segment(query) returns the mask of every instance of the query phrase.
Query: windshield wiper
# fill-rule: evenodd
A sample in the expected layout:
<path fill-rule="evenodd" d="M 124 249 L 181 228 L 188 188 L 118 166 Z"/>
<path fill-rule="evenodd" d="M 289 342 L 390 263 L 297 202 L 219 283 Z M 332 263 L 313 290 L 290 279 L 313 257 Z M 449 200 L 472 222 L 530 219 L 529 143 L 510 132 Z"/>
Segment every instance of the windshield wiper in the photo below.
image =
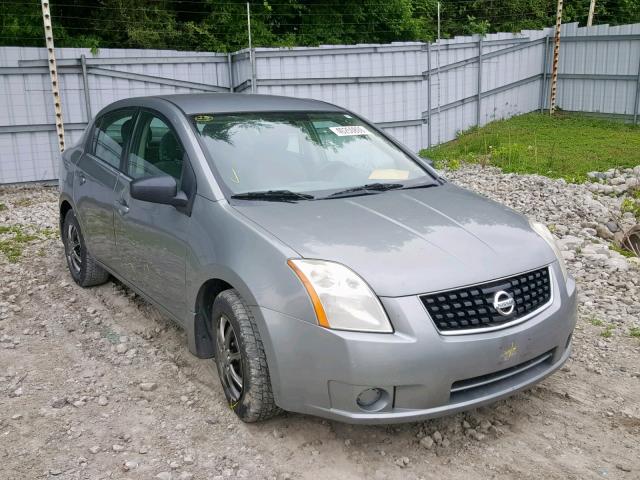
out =
<path fill-rule="evenodd" d="M 312 195 L 286 190 L 267 190 L 265 191 L 257 191 L 241 193 L 231 195 L 231 198 L 243 200 L 257 200 L 290 202 L 298 200 L 310 200 L 315 197 Z"/>
<path fill-rule="evenodd" d="M 430 182 L 428 183 L 421 183 L 405 186 L 403 186 L 402 190 L 410 189 L 414 189 L 425 188 L 434 187 L 439 185 L 438 183 Z"/>
<path fill-rule="evenodd" d="M 371 183 L 339 191 L 331 194 L 324 198 L 332 198 L 346 196 L 350 196 L 354 194 L 364 194 L 378 192 L 395 189 L 402 188 L 404 184 L 396 183 Z"/>

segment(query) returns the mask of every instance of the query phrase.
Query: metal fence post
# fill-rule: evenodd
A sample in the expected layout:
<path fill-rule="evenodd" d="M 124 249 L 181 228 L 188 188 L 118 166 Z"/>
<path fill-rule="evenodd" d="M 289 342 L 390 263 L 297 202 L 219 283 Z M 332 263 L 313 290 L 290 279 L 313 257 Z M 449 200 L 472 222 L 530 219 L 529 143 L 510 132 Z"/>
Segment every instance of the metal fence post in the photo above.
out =
<path fill-rule="evenodd" d="M 83 53 L 80 59 L 81 63 L 82 73 L 84 92 L 85 106 L 87 121 L 90 122 L 92 118 L 91 106 L 90 101 L 90 94 L 89 87 L 87 70 L 86 61 L 86 57 Z"/>
<path fill-rule="evenodd" d="M 635 100 L 634 107 L 633 124 L 636 125 L 638 124 L 638 120 L 639 108 L 638 104 L 640 99 L 640 63 L 639 61 L 637 79 L 636 83 Z"/>
<path fill-rule="evenodd" d="M 62 108 L 59 87 L 59 83 L 57 66 L 54 47 L 53 33 L 51 19 L 50 9 L 48 0 L 41 0 L 42 13 L 44 26 L 46 47 L 48 54 L 49 69 L 56 121 L 55 122 L 59 148 L 60 152 L 64 152 L 65 146 L 64 126 Z"/>
<path fill-rule="evenodd" d="M 544 113 L 544 109 L 546 98 L 546 88 L 548 67 L 549 47 L 549 36 L 547 35 L 545 42 L 544 55 L 542 65 L 543 63 L 542 79 L 540 91 L 540 102 L 539 100 L 540 108 L 540 113 Z"/>
<path fill-rule="evenodd" d="M 234 82 L 233 67 L 232 54 L 228 52 L 227 56 L 228 72 L 229 88 L 229 92 L 233 93 L 234 91 Z"/>
<path fill-rule="evenodd" d="M 431 71 L 431 44 L 429 41 L 427 44 L 427 123 L 428 121 L 427 136 L 428 148 L 432 147 L 431 146 L 431 96 L 431 78 L 432 80 Z"/>
<path fill-rule="evenodd" d="M 478 68 L 477 91 L 477 109 L 476 114 L 477 122 L 477 126 L 480 127 L 481 121 L 481 104 L 482 82 L 482 66 L 483 58 L 482 60 L 483 48 L 483 41 L 481 36 L 478 41 Z"/>
<path fill-rule="evenodd" d="M 556 107 L 558 71 L 559 65 L 561 30 L 562 22 L 563 0 L 558 0 L 557 7 L 557 14 L 554 41 L 553 59 L 551 77 L 551 92 L 549 110 L 550 115 L 553 115 Z"/>

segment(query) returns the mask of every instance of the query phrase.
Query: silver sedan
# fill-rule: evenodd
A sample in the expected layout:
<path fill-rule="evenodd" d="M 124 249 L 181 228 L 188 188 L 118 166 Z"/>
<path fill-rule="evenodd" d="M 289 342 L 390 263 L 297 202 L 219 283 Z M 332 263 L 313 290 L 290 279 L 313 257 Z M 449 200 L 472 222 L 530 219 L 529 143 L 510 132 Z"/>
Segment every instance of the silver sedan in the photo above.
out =
<path fill-rule="evenodd" d="M 484 405 L 531 386 L 559 368 L 568 359 L 576 316 L 576 285 L 567 272 L 549 229 L 499 204 L 448 183 L 424 160 L 354 113 L 324 102 L 272 96 L 232 94 L 200 94 L 137 98 L 119 101 L 101 110 L 76 146 L 64 152 L 60 173 L 60 226 L 71 277 L 84 288 L 114 277 L 151 302 L 186 329 L 189 350 L 198 357 L 214 359 L 228 404 L 244 422 L 265 420 L 283 409 L 355 423 L 385 423 L 420 420 Z"/>

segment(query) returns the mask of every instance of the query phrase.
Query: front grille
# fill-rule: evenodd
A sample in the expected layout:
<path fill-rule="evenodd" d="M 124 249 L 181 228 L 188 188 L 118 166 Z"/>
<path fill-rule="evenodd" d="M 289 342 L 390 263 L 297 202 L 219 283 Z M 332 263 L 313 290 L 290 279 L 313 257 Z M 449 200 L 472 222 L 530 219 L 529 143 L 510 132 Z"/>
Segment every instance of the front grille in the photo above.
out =
<path fill-rule="evenodd" d="M 468 287 L 425 295 L 420 297 L 429 314 L 439 331 L 453 333 L 468 330 L 498 327 L 515 321 L 539 309 L 550 301 L 552 288 L 550 278 L 549 267 L 545 267 L 506 278 Z M 496 292 L 505 291 L 513 297 L 515 304 L 512 314 L 504 315 L 499 313 L 493 305 Z"/>

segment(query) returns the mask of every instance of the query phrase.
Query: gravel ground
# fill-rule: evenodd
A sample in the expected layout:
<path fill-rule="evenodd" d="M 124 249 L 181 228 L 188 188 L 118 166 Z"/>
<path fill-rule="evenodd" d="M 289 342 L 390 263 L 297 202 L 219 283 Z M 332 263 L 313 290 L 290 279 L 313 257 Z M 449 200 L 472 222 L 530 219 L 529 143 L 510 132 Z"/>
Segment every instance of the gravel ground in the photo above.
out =
<path fill-rule="evenodd" d="M 211 361 L 194 359 L 187 351 L 183 332 L 116 281 L 84 291 L 73 283 L 64 264 L 61 242 L 54 235 L 57 219 L 56 189 L 39 186 L 0 188 L 0 226 L 15 228 L 12 233 L 0 234 L 0 238 L 9 238 L 19 225 L 28 242 L 22 256 L 12 263 L 0 252 L 0 478 L 131 479 L 330 479 L 509 478 L 529 479 L 640 478 L 640 338 L 635 337 L 640 326 L 640 271 L 636 259 L 629 261 L 609 249 L 609 244 L 596 235 L 608 221 L 629 222 L 629 217 L 618 219 L 621 199 L 590 191 L 587 185 L 570 185 L 538 176 L 504 175 L 495 169 L 466 166 L 448 174 L 450 180 L 498 200 L 551 226 L 561 240 L 571 273 L 577 278 L 580 290 L 580 317 L 574 337 L 574 355 L 563 369 L 534 388 L 492 406 L 436 420 L 397 426 L 351 426 L 291 413 L 262 424 L 242 425 L 226 405 Z"/>

